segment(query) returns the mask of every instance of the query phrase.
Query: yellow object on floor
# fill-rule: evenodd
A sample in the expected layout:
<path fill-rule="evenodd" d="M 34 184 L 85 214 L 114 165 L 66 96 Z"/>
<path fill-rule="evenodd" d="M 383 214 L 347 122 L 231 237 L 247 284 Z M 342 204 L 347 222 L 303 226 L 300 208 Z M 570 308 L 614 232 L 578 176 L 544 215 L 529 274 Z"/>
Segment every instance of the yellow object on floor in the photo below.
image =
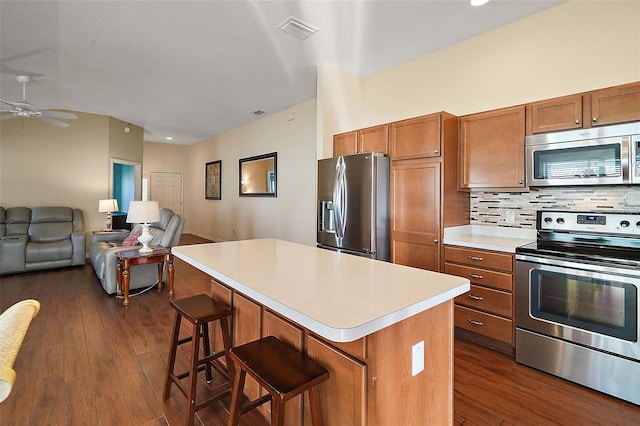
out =
<path fill-rule="evenodd" d="M 8 397 L 12 389 L 16 377 L 16 373 L 13 366 L 31 321 L 36 316 L 40 309 L 40 303 L 36 300 L 28 299 L 16 303 L 10 307 L 0 315 L 0 403 Z"/>

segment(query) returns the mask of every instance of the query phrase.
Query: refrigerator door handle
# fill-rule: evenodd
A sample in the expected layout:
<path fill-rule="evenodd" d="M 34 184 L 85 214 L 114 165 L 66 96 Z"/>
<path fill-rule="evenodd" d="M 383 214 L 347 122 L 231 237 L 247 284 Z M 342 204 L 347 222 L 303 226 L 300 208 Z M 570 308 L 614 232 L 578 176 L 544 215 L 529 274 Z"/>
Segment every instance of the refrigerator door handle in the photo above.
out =
<path fill-rule="evenodd" d="M 343 157 L 339 157 L 336 166 L 336 171 L 333 195 L 334 216 L 336 235 L 340 242 L 344 236 L 346 228 L 346 217 L 348 197 L 346 179 L 346 166 Z"/>

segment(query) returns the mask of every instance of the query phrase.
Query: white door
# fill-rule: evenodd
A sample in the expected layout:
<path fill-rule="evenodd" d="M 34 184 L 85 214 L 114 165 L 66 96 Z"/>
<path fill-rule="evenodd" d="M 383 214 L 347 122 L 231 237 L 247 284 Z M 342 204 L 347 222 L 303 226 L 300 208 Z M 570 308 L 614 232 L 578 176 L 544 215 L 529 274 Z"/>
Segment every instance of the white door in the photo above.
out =
<path fill-rule="evenodd" d="M 167 208 L 182 216 L 182 173 L 158 172 L 151 172 L 150 193 L 151 195 L 150 200 L 158 201 L 160 208 Z"/>

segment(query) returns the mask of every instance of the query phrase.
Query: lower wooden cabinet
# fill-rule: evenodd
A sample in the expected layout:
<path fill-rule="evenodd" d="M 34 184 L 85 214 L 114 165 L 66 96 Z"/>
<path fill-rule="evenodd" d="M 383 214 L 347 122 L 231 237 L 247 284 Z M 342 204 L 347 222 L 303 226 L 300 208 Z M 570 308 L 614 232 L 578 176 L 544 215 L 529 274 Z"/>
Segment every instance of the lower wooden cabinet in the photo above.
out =
<path fill-rule="evenodd" d="M 229 306 L 232 306 L 232 300 L 233 290 L 213 279 L 211 281 L 211 297 L 216 300 Z M 212 342 L 211 343 L 215 352 L 221 351 L 224 347 L 220 328 L 217 321 L 213 333 L 210 333 Z M 230 334 L 233 329 L 233 318 L 229 323 L 230 328 Z M 226 366 L 226 361 L 223 357 L 219 359 L 222 364 Z"/>
<path fill-rule="evenodd" d="M 234 315 L 233 333 L 232 338 L 234 347 L 242 344 L 257 340 L 261 337 L 262 306 L 254 301 L 238 293 L 234 293 L 233 299 Z M 247 375 L 245 386 L 245 393 L 250 400 L 254 400 L 261 396 L 261 388 L 257 381 Z"/>
<path fill-rule="evenodd" d="M 329 426 L 358 425 L 366 425 L 366 404 L 367 370 L 366 364 L 347 355 L 315 336 L 307 336 L 307 352 L 309 356 L 327 368 L 330 373 L 330 379 L 318 386 L 322 406 L 324 425 Z M 307 406 L 305 412 L 305 418 L 310 418 L 310 413 Z"/>
<path fill-rule="evenodd" d="M 274 336 L 294 347 L 301 352 L 303 351 L 304 335 L 304 330 L 275 313 L 266 309 L 263 311 L 262 326 L 262 336 Z M 296 396 L 285 404 L 285 426 L 301 426 L 303 419 L 303 401 L 306 397 L 306 394 Z M 260 409 L 265 417 L 269 420 L 271 415 L 271 403 L 261 405 Z"/>
<path fill-rule="evenodd" d="M 471 283 L 471 291 L 456 297 L 454 313 L 456 332 L 460 335 L 459 330 L 465 330 L 463 337 L 469 337 L 475 341 L 508 353 L 513 353 L 515 330 L 513 320 L 514 305 L 513 288 L 514 277 L 513 273 L 514 258 L 512 254 L 457 246 L 445 246 L 444 253 L 445 261 L 444 272 L 450 274 L 468 278 Z"/>
<path fill-rule="evenodd" d="M 435 271 L 439 271 L 440 259 L 440 246 L 439 242 L 441 222 L 440 217 L 440 197 L 441 167 L 440 163 L 427 160 L 411 160 L 391 165 L 391 259 L 393 263 Z"/>

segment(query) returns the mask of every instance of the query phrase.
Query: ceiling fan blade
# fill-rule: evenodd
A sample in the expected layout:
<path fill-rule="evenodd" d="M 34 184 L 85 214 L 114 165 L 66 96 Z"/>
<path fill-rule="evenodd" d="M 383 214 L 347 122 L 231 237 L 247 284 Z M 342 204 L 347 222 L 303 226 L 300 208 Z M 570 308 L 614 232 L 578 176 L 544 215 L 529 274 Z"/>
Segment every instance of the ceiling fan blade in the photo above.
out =
<path fill-rule="evenodd" d="M 15 108 L 16 107 L 16 103 L 7 101 L 0 99 L 0 103 L 1 102 L 5 104 Z"/>
<path fill-rule="evenodd" d="M 44 116 L 39 116 L 41 117 L 34 117 L 38 119 L 57 126 L 60 127 L 68 127 L 71 125 L 70 124 L 63 121 L 48 117 Z"/>
<path fill-rule="evenodd" d="M 58 111 L 46 110 L 41 112 L 44 117 L 46 117 L 64 119 L 75 119 L 79 118 L 75 114 L 66 112 Z"/>

